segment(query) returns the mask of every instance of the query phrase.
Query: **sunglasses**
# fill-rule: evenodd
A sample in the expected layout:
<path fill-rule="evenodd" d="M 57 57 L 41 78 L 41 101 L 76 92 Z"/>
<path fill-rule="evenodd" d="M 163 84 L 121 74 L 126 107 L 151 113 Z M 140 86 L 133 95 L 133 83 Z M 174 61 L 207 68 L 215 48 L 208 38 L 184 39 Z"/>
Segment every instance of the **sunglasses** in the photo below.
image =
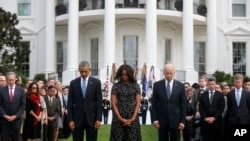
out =
<path fill-rule="evenodd" d="M 37 89 L 37 87 L 32 87 L 32 89 Z"/>

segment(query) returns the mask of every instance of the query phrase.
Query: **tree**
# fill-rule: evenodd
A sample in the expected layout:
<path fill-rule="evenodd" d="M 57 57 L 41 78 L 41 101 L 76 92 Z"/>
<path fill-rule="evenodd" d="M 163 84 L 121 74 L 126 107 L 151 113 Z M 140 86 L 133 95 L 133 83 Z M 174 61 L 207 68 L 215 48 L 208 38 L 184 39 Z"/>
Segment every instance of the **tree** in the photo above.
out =
<path fill-rule="evenodd" d="M 30 52 L 29 48 L 23 48 L 22 43 L 20 40 L 22 39 L 20 31 L 16 28 L 16 25 L 18 25 L 19 21 L 17 18 L 17 15 L 6 11 L 0 7 L 0 58 L 0 71 L 2 74 L 6 74 L 6 72 L 12 71 L 16 72 L 20 72 L 21 69 L 22 71 L 22 63 L 23 63 L 26 56 L 30 54 Z"/>
<path fill-rule="evenodd" d="M 225 82 L 230 85 L 232 85 L 233 81 L 233 76 L 230 74 L 228 73 L 227 75 L 224 71 L 220 71 L 219 70 L 215 71 L 213 75 L 216 79 L 216 80 L 218 83 Z"/>

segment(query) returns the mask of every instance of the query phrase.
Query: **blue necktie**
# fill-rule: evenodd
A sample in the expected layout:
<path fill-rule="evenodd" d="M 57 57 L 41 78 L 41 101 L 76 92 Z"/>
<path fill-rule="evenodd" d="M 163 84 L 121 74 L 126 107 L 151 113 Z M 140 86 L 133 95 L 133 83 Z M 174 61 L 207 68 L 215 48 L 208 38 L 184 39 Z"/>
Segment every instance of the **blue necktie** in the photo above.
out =
<path fill-rule="evenodd" d="M 237 104 L 239 107 L 240 99 L 240 91 L 238 89 L 236 95 Z"/>
<path fill-rule="evenodd" d="M 85 98 L 86 90 L 86 84 L 85 80 L 83 80 L 82 87 L 82 93 L 84 98 Z"/>
<path fill-rule="evenodd" d="M 166 87 L 167 95 L 168 99 L 170 99 L 170 85 L 168 80 L 167 89 Z"/>

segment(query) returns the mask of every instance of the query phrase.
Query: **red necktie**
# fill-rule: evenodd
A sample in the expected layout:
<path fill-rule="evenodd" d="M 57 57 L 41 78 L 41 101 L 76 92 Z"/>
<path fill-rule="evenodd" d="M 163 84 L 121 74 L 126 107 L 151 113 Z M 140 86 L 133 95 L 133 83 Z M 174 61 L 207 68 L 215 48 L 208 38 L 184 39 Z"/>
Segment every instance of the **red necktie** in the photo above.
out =
<path fill-rule="evenodd" d="M 10 102 L 12 102 L 13 98 L 12 86 L 11 88 L 10 86 L 10 93 L 9 98 L 10 96 Z"/>

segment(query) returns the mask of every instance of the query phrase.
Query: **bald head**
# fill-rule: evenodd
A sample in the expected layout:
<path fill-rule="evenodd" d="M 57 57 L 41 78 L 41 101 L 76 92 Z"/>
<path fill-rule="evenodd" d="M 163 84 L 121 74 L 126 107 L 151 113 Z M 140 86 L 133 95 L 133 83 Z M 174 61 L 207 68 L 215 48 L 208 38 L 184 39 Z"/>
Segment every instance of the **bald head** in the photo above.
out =
<path fill-rule="evenodd" d="M 169 81 L 171 81 L 173 79 L 175 72 L 175 66 L 172 64 L 166 64 L 164 67 L 164 73 L 163 71 L 165 78 L 166 79 Z"/>

